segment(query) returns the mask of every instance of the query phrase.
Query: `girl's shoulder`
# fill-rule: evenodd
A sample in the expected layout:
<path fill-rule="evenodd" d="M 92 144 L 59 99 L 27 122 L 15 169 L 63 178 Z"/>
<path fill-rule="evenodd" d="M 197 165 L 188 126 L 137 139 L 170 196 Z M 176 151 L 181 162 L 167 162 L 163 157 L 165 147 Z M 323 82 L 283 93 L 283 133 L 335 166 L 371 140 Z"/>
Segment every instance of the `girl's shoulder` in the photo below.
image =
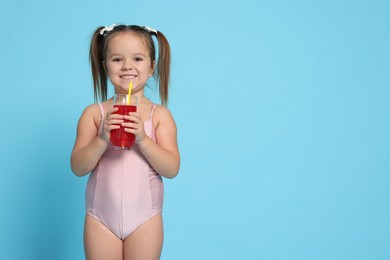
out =
<path fill-rule="evenodd" d="M 154 109 L 153 116 L 153 121 L 156 127 L 162 124 L 169 124 L 173 123 L 174 125 L 174 119 L 171 112 L 167 107 L 160 105 L 156 105 Z"/>
<path fill-rule="evenodd" d="M 156 117 L 159 118 L 172 117 L 172 115 L 169 109 L 166 107 L 162 105 L 156 104 L 154 110 L 154 112 L 153 112 Z"/>
<path fill-rule="evenodd" d="M 100 110 L 99 105 L 98 103 L 94 103 L 89 105 L 84 109 L 83 114 L 83 115 L 91 117 L 92 116 L 100 115 Z"/>
<path fill-rule="evenodd" d="M 107 100 L 107 101 L 100 103 L 94 103 L 89 105 L 85 108 L 84 113 L 86 113 L 95 116 L 101 117 L 102 112 L 103 114 L 112 106 L 112 102 L 111 100 Z"/>
<path fill-rule="evenodd" d="M 93 122 L 97 128 L 100 124 L 101 118 L 101 110 L 98 103 L 94 103 L 87 106 L 84 110 L 81 116 L 80 121 L 89 122 Z"/>

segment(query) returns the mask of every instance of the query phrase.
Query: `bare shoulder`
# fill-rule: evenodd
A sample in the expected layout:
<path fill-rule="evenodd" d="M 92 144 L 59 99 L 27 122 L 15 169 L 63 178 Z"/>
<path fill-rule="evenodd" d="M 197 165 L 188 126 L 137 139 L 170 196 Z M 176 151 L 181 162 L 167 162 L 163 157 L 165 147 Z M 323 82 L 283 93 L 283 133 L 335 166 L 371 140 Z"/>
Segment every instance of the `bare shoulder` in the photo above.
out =
<path fill-rule="evenodd" d="M 161 105 L 157 105 L 154 111 L 155 114 L 159 116 L 171 116 L 171 113 L 169 109 L 168 108 Z"/>
<path fill-rule="evenodd" d="M 100 123 L 101 118 L 99 105 L 97 104 L 91 104 L 85 108 L 80 118 L 80 123 L 84 123 L 89 124 L 94 123 L 95 126 L 98 126 Z"/>
<path fill-rule="evenodd" d="M 98 112 L 99 112 L 99 105 L 95 103 L 93 104 L 91 104 L 86 107 L 83 112 L 84 113 L 88 113 L 86 114 L 93 113 L 91 114 Z"/>
<path fill-rule="evenodd" d="M 154 111 L 153 118 L 154 121 L 157 127 L 161 125 L 167 124 L 171 124 L 175 125 L 175 122 L 171 112 L 169 109 L 161 105 L 157 105 Z"/>

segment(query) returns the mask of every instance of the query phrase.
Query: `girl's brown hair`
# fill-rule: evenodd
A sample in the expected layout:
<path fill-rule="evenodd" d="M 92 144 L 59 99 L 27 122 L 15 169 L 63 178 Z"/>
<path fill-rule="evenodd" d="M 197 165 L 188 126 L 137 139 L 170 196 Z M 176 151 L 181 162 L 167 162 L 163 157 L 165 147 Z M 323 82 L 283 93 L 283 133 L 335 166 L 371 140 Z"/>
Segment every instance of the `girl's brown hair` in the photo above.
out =
<path fill-rule="evenodd" d="M 107 101 L 107 85 L 108 77 L 103 62 L 105 59 L 107 45 L 110 39 L 113 36 L 119 33 L 127 32 L 131 32 L 142 38 L 150 52 L 151 64 L 154 64 L 156 60 L 156 50 L 152 35 L 157 36 L 159 52 L 156 68 L 154 72 L 154 76 L 159 84 L 159 92 L 162 105 L 166 106 L 168 102 L 168 89 L 170 74 L 170 46 L 165 36 L 161 32 L 152 30 L 147 27 L 143 27 L 135 25 L 117 25 L 110 28 L 108 28 L 113 30 L 104 30 L 106 27 L 98 27 L 93 34 L 90 47 L 90 53 L 89 53 L 92 72 L 94 91 L 94 97 L 95 101 L 99 100 L 103 101 Z"/>

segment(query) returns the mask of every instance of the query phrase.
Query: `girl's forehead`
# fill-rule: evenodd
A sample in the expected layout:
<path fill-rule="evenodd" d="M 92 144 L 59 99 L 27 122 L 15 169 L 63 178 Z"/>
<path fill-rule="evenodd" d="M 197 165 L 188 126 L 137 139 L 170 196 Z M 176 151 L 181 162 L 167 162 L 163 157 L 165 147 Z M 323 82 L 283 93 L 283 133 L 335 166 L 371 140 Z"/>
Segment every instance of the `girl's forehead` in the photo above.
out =
<path fill-rule="evenodd" d="M 132 32 L 124 32 L 113 35 L 110 39 L 108 39 L 107 45 L 107 49 L 118 47 L 130 47 L 130 46 L 134 47 L 147 49 L 147 45 L 145 40 L 143 37 Z"/>

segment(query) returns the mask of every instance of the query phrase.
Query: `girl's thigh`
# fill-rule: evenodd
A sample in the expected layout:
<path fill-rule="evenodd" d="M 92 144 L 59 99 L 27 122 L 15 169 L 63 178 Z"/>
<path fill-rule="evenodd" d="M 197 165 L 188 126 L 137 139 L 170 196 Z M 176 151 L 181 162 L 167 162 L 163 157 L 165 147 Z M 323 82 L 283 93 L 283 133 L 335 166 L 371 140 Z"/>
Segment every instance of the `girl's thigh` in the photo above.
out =
<path fill-rule="evenodd" d="M 134 231 L 130 236 L 126 238 L 123 245 L 124 247 L 124 260 L 136 260 L 140 259 L 145 260 L 156 260 L 160 259 L 162 249 L 163 241 L 163 227 L 162 214 L 160 213 L 150 219 Z"/>
<path fill-rule="evenodd" d="M 86 258 L 87 260 L 91 259 L 92 260 L 108 259 L 117 260 L 123 260 L 123 241 L 120 239 L 105 226 L 101 223 L 90 216 L 86 215 L 85 221 L 84 234 L 84 246 Z"/>

